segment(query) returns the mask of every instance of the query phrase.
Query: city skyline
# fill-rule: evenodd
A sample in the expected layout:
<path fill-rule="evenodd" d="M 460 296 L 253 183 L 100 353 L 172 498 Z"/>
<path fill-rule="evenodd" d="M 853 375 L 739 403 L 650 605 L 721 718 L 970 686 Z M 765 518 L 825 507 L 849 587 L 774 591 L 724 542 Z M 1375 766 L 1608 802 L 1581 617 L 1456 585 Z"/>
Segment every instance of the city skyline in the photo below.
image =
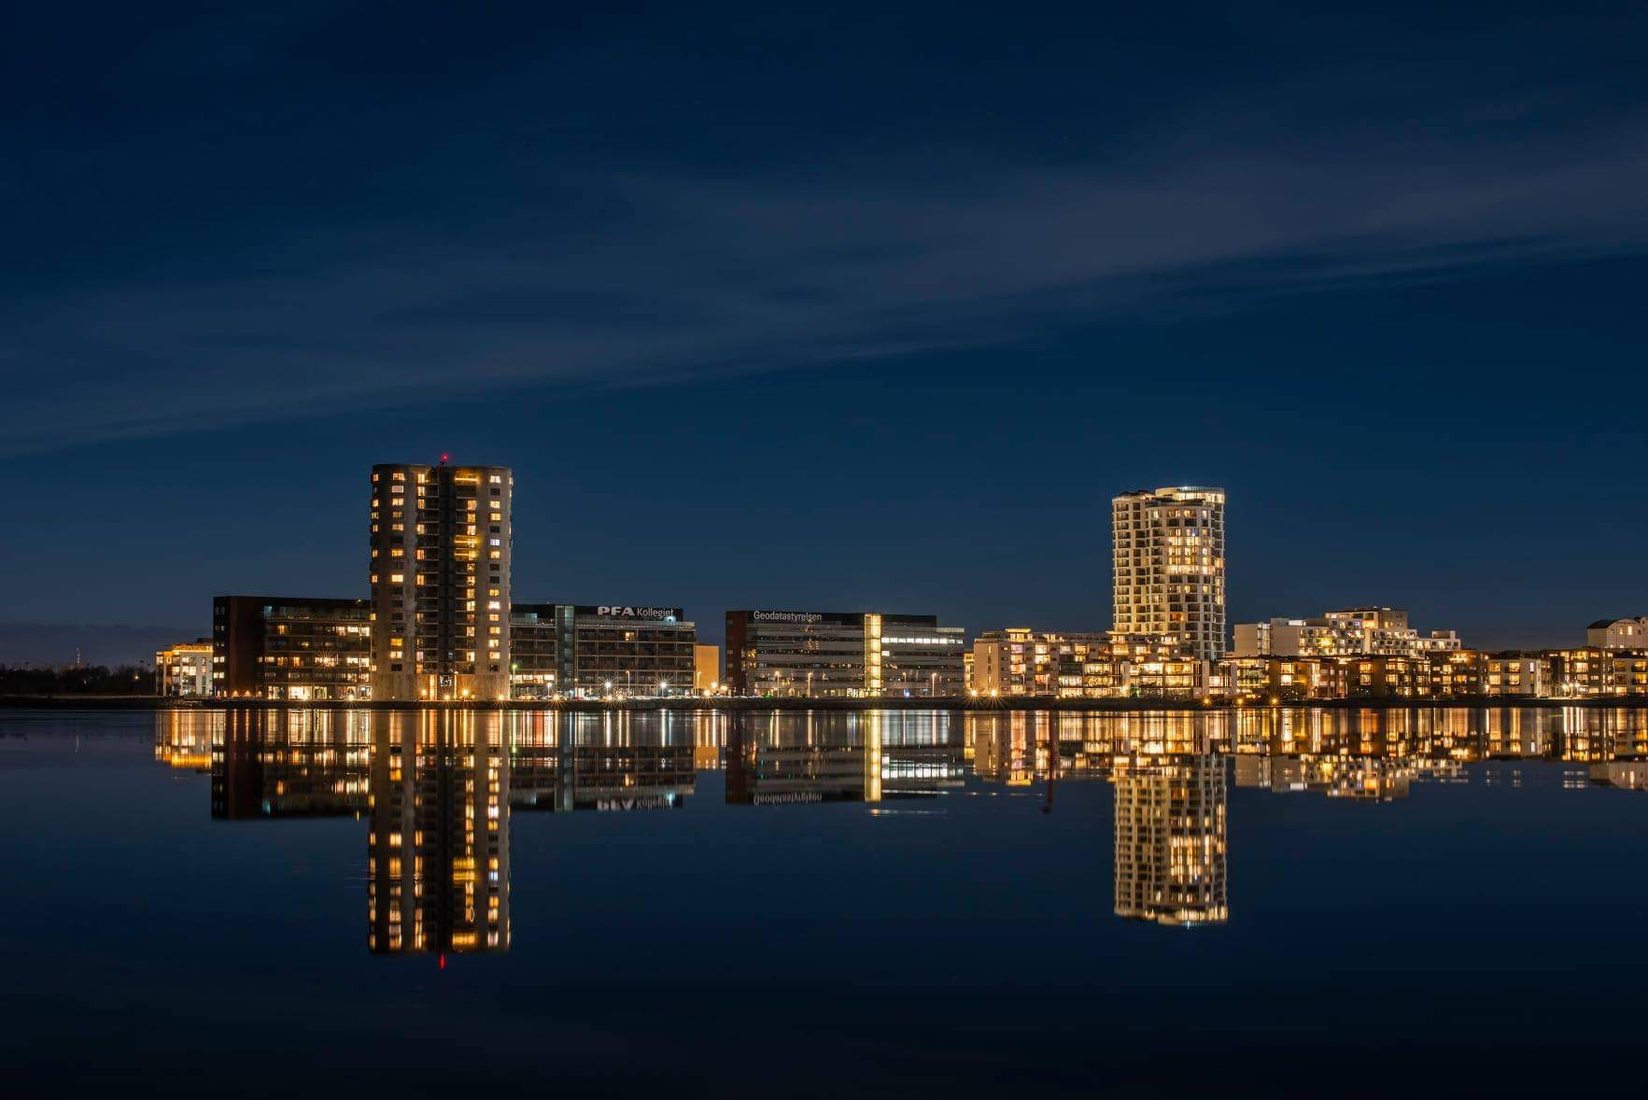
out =
<path fill-rule="evenodd" d="M 692 697 L 832 700 L 945 699 L 979 707 L 1035 699 L 1085 703 L 1149 700 L 1202 706 L 1319 700 L 1572 699 L 1638 696 L 1648 691 L 1648 616 L 1607 618 L 1586 624 L 1583 644 L 1507 651 L 1468 646 L 1455 629 L 1414 629 L 1407 610 L 1380 604 L 1330 610 L 1315 618 L 1274 617 L 1226 628 L 1225 489 L 1182 485 L 1122 493 L 1112 500 L 1113 621 L 1107 631 L 1049 631 L 1020 626 L 977 632 L 969 647 L 966 628 L 907 611 L 728 608 L 724 645 L 704 644 L 682 606 L 635 604 L 579 605 L 520 602 L 512 585 L 514 471 L 504 466 L 451 465 L 445 454 L 437 465 L 376 463 L 370 473 L 368 600 L 288 595 L 215 595 L 211 638 L 167 644 L 155 652 L 154 690 L 163 697 L 314 702 L 550 704 Z"/>
<path fill-rule="evenodd" d="M 1242 655 L 1241 630 L 1251 628 L 1239 614 L 1227 618 L 1225 603 L 1225 533 L 1224 514 L 1227 489 L 1185 485 L 1173 485 L 1161 488 L 1125 490 L 1111 500 L 1110 551 L 1108 557 L 1113 566 L 1110 591 L 1111 613 L 1103 628 L 1086 623 L 1073 629 L 1076 633 L 1108 629 L 1148 633 L 1167 630 L 1167 604 L 1133 607 L 1134 598 L 1130 596 L 1124 608 L 1123 585 L 1137 580 L 1134 571 L 1168 568 L 1169 560 L 1184 561 L 1182 549 L 1167 550 L 1169 539 L 1165 538 L 1168 523 L 1212 523 L 1211 529 L 1205 533 L 1206 548 L 1192 550 L 1192 557 L 1200 556 L 1186 568 L 1209 569 L 1215 580 L 1208 596 L 1196 596 L 1197 600 L 1207 600 L 1206 609 L 1193 612 L 1189 639 L 1202 659 L 1212 659 L 1215 650 Z M 510 518 L 514 481 L 510 467 L 499 465 L 450 465 L 451 455 L 443 452 L 427 464 L 373 463 L 372 468 L 372 573 L 369 586 L 374 598 L 365 602 L 382 611 L 381 622 L 383 636 L 373 647 L 386 669 L 390 662 L 388 628 L 394 613 L 389 606 L 392 597 L 414 592 L 417 579 L 399 581 L 392 590 L 388 565 L 383 569 L 381 582 L 378 558 L 381 553 L 387 563 L 390 554 L 407 553 L 403 545 L 392 549 L 390 543 L 406 540 L 406 513 L 396 517 L 404 522 L 396 524 L 380 510 L 390 508 L 391 499 L 378 497 L 390 484 L 391 471 L 399 471 L 400 478 L 440 477 L 449 479 L 456 470 L 466 471 L 465 477 L 500 479 L 508 484 L 503 488 L 506 513 L 493 516 L 492 533 L 493 557 L 502 555 L 507 579 L 514 554 L 513 527 Z M 183 645 L 190 631 L 163 626 L 131 628 L 127 623 L 117 628 L 130 634 L 127 644 L 134 653 L 121 661 L 142 664 L 142 653 L 159 645 Z M 1474 632 L 1471 637 L 1476 648 L 1493 651 L 1553 649 L 1581 644 L 1584 640 L 1572 619 L 1562 624 L 1565 636 L 1556 641 L 1505 645 L 1477 641 Z M 698 631 L 702 640 L 723 646 L 727 636 L 718 629 L 722 616 L 715 610 L 696 616 L 682 605 L 670 609 L 689 623 L 701 622 L 709 628 Z M 1184 503 L 1211 505 L 1211 520 L 1143 519 L 1148 508 L 1167 516 L 1169 506 Z M 512 595 L 518 597 L 507 582 L 501 589 L 489 590 L 503 602 L 488 615 L 469 612 L 470 619 L 455 611 L 474 629 L 484 619 L 490 619 L 492 630 L 508 632 L 507 614 L 500 619 L 499 612 Z M 1026 624 L 1022 616 L 998 623 L 964 625 L 968 638 Z M 413 559 L 424 553 L 439 554 L 445 563 L 452 549 L 443 539 L 426 542 L 433 549 L 425 551 L 412 550 Z M 414 699 L 426 694 L 402 685 L 402 691 L 380 691 L 381 697 Z M 51 624 L 64 637 L 74 638 L 88 635 L 94 632 L 64 624 Z M 1036 623 L 1036 629 L 1051 629 L 1060 634 L 1070 634 L 1073 628 L 1047 625 L 1059 619 L 1057 614 Z M 1286 622 L 1289 616 L 1271 611 L 1255 618 L 1261 629 L 1266 622 Z M 67 663 L 57 660 L 13 656 L 0 658 L 15 663 Z M 0 623 L 0 652 L 5 649 L 7 626 L 22 625 L 21 637 L 27 635 L 28 624 Z M 765 606 L 792 609 L 804 606 L 801 600 L 775 601 Z M 442 606 L 456 607 L 462 594 L 455 591 L 442 596 Z M 1604 615 L 1604 621 L 1633 619 L 1636 611 Z M 1389 609 L 1390 602 L 1374 599 L 1361 606 Z M 230 591 L 255 591 L 257 586 L 230 586 Z M 1455 646 L 1459 645 L 1458 631 L 1448 631 Z M 738 600 L 731 600 L 723 608 L 739 606 Z M 1124 578 L 1124 545 L 1127 574 Z M 1206 626 L 1198 616 L 1206 616 Z M 1490 639 L 1494 631 L 1484 631 Z M 75 658 L 80 659 L 78 643 Z M 508 640 L 505 632 L 504 651 Z"/>

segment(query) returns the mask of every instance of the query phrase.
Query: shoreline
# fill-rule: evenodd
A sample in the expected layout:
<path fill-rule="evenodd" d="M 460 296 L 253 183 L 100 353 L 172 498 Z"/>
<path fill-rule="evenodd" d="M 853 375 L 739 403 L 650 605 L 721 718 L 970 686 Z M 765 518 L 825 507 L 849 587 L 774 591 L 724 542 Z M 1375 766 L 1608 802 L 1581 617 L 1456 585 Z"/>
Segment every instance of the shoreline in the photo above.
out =
<path fill-rule="evenodd" d="M 1331 710 L 1415 710 L 1576 707 L 1594 709 L 1648 707 L 1648 695 L 1579 698 L 1575 699 L 1490 696 L 1468 696 L 1422 699 L 1394 697 L 1237 703 L 1174 699 L 1090 699 L 1020 698 L 983 701 L 953 698 L 827 699 L 785 698 L 694 698 L 599 701 L 416 702 L 236 700 L 182 700 L 148 696 L 0 696 L 0 708 L 52 710 L 380 710 L 389 711 L 434 708 L 498 711 L 588 713 L 615 711 L 722 711 L 730 713 L 746 711 L 942 711 L 987 714 L 1009 712 L 1130 713 L 1146 712 L 1249 711 L 1308 708 Z"/>

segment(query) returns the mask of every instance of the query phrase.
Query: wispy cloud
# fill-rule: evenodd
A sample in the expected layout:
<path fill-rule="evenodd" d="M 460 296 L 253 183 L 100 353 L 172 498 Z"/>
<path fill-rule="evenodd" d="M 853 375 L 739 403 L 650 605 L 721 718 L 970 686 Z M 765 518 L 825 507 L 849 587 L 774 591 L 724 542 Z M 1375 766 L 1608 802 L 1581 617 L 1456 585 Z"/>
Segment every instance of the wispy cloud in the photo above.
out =
<path fill-rule="evenodd" d="M 10 376 L 11 399 L 0 405 L 0 453 L 24 453 L 257 420 L 325 414 L 342 402 L 420 403 L 462 390 L 595 379 L 618 384 L 671 381 L 723 369 L 772 369 L 1017 340 L 1063 323 L 1243 307 L 1257 299 L 1397 279 L 1467 278 L 1498 265 L 1644 250 L 1648 245 L 1648 125 L 1630 118 L 1599 132 L 1489 145 L 1360 140 L 1355 146 L 1176 148 L 1120 166 L 1017 167 L 981 161 L 967 177 L 936 179 L 910 164 L 810 172 L 726 175 L 581 171 L 553 174 L 541 203 L 528 196 L 475 232 L 330 230 L 276 266 L 250 251 L 204 279 L 130 277 L 118 284 L 21 298 L 6 308 L 0 370 Z M 599 195 L 604 217 L 556 211 L 553 195 Z"/>

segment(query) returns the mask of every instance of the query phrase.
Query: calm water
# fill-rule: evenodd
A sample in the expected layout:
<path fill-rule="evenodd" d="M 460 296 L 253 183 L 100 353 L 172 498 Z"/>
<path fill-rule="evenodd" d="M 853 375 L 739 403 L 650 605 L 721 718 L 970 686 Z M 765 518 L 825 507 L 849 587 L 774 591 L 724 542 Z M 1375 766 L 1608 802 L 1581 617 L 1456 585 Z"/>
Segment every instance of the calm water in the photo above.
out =
<path fill-rule="evenodd" d="M 1 917 L 0 1047 L 9 1095 L 55 1095 L 158 1084 L 174 1095 L 450 1095 L 495 1089 L 562 1095 L 1177 1095 L 1262 1087 L 1284 1095 L 1573 1089 L 1640 1054 L 1648 912 L 1646 767 L 1648 711 L 1479 710 L 1098 715 L 803 714 L 575 716 L 445 712 L 0 712 L 0 864 L 11 895 Z"/>

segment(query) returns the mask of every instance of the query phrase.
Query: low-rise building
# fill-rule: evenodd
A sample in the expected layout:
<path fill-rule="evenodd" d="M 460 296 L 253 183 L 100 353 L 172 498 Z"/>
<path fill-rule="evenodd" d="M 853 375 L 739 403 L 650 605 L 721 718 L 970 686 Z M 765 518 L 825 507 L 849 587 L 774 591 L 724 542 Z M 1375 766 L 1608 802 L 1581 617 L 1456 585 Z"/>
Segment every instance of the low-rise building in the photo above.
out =
<path fill-rule="evenodd" d="M 1023 626 L 982 633 L 972 645 L 973 669 L 972 690 L 987 697 L 1031 697 L 1064 694 L 1066 669 L 1073 664 L 1079 667 L 1089 655 L 1107 651 L 1110 636 L 1103 632 L 1039 632 Z"/>
<path fill-rule="evenodd" d="M 1068 699 L 1146 697 L 1165 698 L 1198 695 L 1206 685 L 1207 664 L 1194 656 L 1193 647 L 1174 636 L 1132 634 L 1118 631 L 1065 633 L 1037 632 L 1024 627 L 982 634 L 974 643 L 974 692 L 991 697 L 1056 697 Z"/>
<path fill-rule="evenodd" d="M 1410 626 L 1407 611 L 1386 607 L 1366 607 L 1329 611 L 1317 619 L 1275 618 L 1259 623 L 1237 624 L 1234 629 L 1233 657 L 1331 657 L 1390 656 L 1409 657 L 1424 653 L 1449 652 L 1463 648 L 1457 632 L 1437 629 L 1424 636 Z"/>
<path fill-rule="evenodd" d="M 1550 694 L 1562 697 L 1588 697 L 1610 694 L 1612 685 L 1613 653 L 1602 648 L 1586 646 L 1576 648 L 1544 651 L 1541 655 L 1546 663 L 1549 677 L 1547 685 Z"/>
<path fill-rule="evenodd" d="M 552 696 L 599 697 L 616 694 L 653 697 L 691 690 L 697 675 L 696 628 L 679 607 L 622 605 L 515 604 L 511 606 L 512 691 L 515 698 L 543 698 Z"/>
<path fill-rule="evenodd" d="M 1606 649 L 1648 649 L 1648 615 L 1634 618 L 1605 619 L 1592 622 L 1587 629 L 1586 645 L 1593 648 Z"/>
<path fill-rule="evenodd" d="M 213 600 L 212 693 L 219 698 L 256 698 L 287 701 L 360 700 L 370 698 L 371 649 L 371 604 L 363 599 L 244 596 L 219 596 Z"/>
<path fill-rule="evenodd" d="M 1490 696 L 1543 697 L 1549 693 L 1550 669 L 1549 662 L 1542 656 L 1535 654 L 1494 654 L 1486 657 L 1483 664 L 1483 694 Z"/>
<path fill-rule="evenodd" d="M 1608 675 L 1608 693 L 1614 695 L 1638 695 L 1648 693 L 1648 650 L 1611 651 Z"/>
<path fill-rule="evenodd" d="M 938 697 L 960 696 L 964 689 L 964 635 L 961 628 L 940 626 L 936 616 L 877 613 L 770 610 L 738 610 L 727 612 L 726 681 L 737 695 L 825 698 Z"/>
<path fill-rule="evenodd" d="M 213 647 L 211 638 L 202 638 L 192 642 L 175 644 L 157 651 L 155 657 L 156 692 L 159 696 L 171 698 L 203 698 L 213 695 L 212 661 Z"/>

